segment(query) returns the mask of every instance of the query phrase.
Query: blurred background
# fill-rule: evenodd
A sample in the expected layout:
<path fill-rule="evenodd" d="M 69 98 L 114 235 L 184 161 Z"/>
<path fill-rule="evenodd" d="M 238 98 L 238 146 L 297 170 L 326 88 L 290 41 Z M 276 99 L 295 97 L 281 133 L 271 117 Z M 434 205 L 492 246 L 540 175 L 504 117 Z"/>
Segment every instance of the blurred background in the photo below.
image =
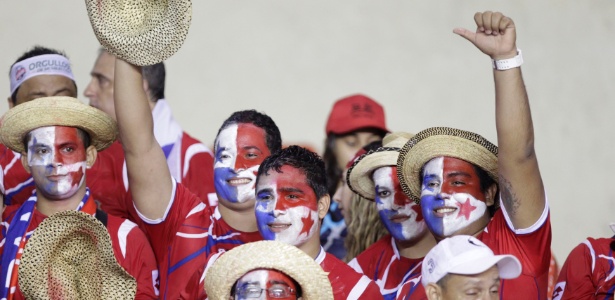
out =
<path fill-rule="evenodd" d="M 473 16 L 476 11 L 497 10 L 511 16 L 517 25 L 518 45 L 524 55 L 523 70 L 533 112 L 537 153 L 551 208 L 554 253 L 561 265 L 572 248 L 589 236 L 606 237 L 614 235 L 607 225 L 615 219 L 615 177 L 611 179 L 614 167 L 615 89 L 615 1 L 529 0 L 505 1 L 303 0 L 297 1 L 249 0 L 221 1 L 194 0 L 192 26 L 183 48 L 167 61 L 167 97 L 176 118 L 186 131 L 210 146 L 223 120 L 236 110 L 254 108 L 271 116 L 279 126 L 285 144 L 299 143 L 323 151 L 325 120 L 334 101 L 350 94 L 364 93 L 384 105 L 390 130 L 415 132 L 434 126 L 449 126 L 476 132 L 496 143 L 493 83 L 490 60 L 468 42 L 452 33 L 454 27 L 474 28 Z M 71 60 L 81 100 L 88 103 L 82 92 L 88 83 L 99 45 L 91 28 L 83 1 L 18 1 L 0 0 L 0 72 L 0 94 L 5 100 L 9 95 L 8 73 L 11 64 L 24 52 L 36 44 L 64 50 Z M 0 114 L 8 109 L 6 101 L 0 101 Z"/>

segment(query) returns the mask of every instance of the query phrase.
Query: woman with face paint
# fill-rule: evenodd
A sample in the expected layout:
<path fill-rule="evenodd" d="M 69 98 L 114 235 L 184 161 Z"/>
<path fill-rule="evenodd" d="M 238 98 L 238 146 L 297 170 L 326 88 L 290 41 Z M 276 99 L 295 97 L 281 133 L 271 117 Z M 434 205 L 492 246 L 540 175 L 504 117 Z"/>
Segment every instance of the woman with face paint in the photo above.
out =
<path fill-rule="evenodd" d="M 209 263 L 210 267 L 206 271 L 205 287 L 211 300 L 241 299 L 277 299 L 332 300 L 333 296 L 331 284 L 322 268 L 309 256 L 292 245 L 274 241 L 261 241 L 243 245 L 211 258 Z"/>
<path fill-rule="evenodd" d="M 336 101 L 330 113 L 326 126 L 326 135 L 324 157 L 329 193 L 332 197 L 335 193 L 345 167 L 349 160 L 353 158 L 354 154 L 364 146 L 372 142 L 381 140 L 388 130 L 386 126 L 384 108 L 378 103 L 365 95 L 355 94 Z M 321 243 L 326 251 L 341 259 L 345 257 L 346 251 L 344 244 L 344 239 L 346 235 L 344 217 L 338 208 L 337 203 L 333 203 L 327 216 L 323 222 L 323 231 L 321 235 Z"/>
<path fill-rule="evenodd" d="M 330 281 L 333 288 L 335 299 L 380 299 L 381 295 L 376 285 L 366 277 L 358 273 L 334 256 L 326 252 L 320 244 L 320 224 L 328 209 L 330 200 L 327 190 L 324 163 L 317 154 L 298 146 L 290 146 L 268 157 L 261 165 L 258 172 L 257 183 L 256 216 L 259 229 L 264 239 L 279 241 L 295 246 L 314 259 L 328 275 Z"/>
<path fill-rule="evenodd" d="M 141 85 L 143 81 L 140 68 L 118 58 L 115 62 L 115 110 L 120 129 L 120 136 L 124 147 L 133 201 L 150 239 L 158 260 L 161 275 L 160 290 L 163 299 L 191 298 L 204 298 L 201 277 L 208 256 L 212 253 L 229 250 L 239 245 L 263 239 L 257 229 L 254 211 L 254 189 L 257 169 L 264 158 L 281 148 L 280 132 L 270 117 L 252 110 L 235 112 L 223 123 L 215 140 L 214 180 L 219 205 L 213 207 L 204 203 L 181 184 L 176 182 L 170 174 L 163 151 L 152 133 L 153 123 L 147 97 Z"/>
<path fill-rule="evenodd" d="M 517 279 L 503 280 L 499 294 L 501 299 L 546 299 L 549 273 L 551 236 L 550 216 L 543 184 L 534 147 L 534 133 L 528 98 L 520 68 L 523 61 L 520 50 L 516 46 L 516 29 L 513 20 L 498 12 L 486 12 L 474 14 L 475 31 L 459 28 L 453 29 L 455 33 L 466 39 L 492 59 L 493 74 L 495 85 L 496 126 L 499 148 L 478 134 L 453 128 L 441 127 L 429 128 L 418 133 L 406 143 L 400 152 L 398 162 L 398 175 L 404 192 L 413 200 L 420 204 L 426 224 L 437 240 L 456 235 L 464 234 L 474 236 L 492 249 L 495 254 L 511 254 L 520 259 L 523 269 L 522 273 Z"/>
<path fill-rule="evenodd" d="M 415 281 L 413 288 L 408 294 L 408 299 L 422 299 L 426 296 L 424 290 L 420 284 L 420 276 L 423 257 L 436 243 L 426 226 L 419 206 L 408 198 L 403 192 L 397 178 L 396 166 L 399 150 L 412 135 L 407 133 L 399 132 L 385 136 L 382 147 L 369 152 L 355 160 L 348 172 L 348 179 L 349 187 L 364 198 L 375 202 L 382 222 L 389 233 L 350 262 L 349 265 L 359 272 L 371 276 L 373 281 L 377 283 L 383 296 L 387 298 L 395 297 L 399 289 L 405 281 Z"/>

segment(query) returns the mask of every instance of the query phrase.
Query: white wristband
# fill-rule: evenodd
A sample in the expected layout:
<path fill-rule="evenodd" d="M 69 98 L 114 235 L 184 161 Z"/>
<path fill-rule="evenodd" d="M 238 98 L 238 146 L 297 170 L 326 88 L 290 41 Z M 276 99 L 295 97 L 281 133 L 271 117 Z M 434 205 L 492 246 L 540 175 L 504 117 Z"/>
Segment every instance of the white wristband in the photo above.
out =
<path fill-rule="evenodd" d="M 519 49 L 517 49 L 518 54 L 514 57 L 509 59 L 496 60 L 492 60 L 492 64 L 494 69 L 497 70 L 506 70 L 514 68 L 520 67 L 523 63 L 522 51 Z"/>

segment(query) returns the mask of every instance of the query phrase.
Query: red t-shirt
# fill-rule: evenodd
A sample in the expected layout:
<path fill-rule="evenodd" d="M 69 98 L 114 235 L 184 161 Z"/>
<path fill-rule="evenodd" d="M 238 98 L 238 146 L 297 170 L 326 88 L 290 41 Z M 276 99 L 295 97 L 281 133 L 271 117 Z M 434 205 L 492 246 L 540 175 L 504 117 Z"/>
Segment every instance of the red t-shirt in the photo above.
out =
<path fill-rule="evenodd" d="M 331 283 L 335 300 L 350 299 L 382 299 L 382 296 L 377 285 L 367 277 L 358 273 L 345 263 L 334 256 L 328 253 L 321 247 L 320 251 L 315 260 L 322 268 L 326 272 L 328 272 L 328 277 Z"/>
<path fill-rule="evenodd" d="M 486 244 L 496 255 L 505 254 L 511 254 L 518 258 L 522 266 L 522 273 L 518 278 L 510 280 L 502 280 L 500 294 L 502 299 L 547 299 L 548 284 L 551 255 L 550 251 L 552 235 L 548 205 L 546 203 L 542 214 L 537 222 L 529 228 L 514 230 L 511 222 L 506 218 L 504 205 L 497 211 L 485 229 L 477 238 Z"/>
<path fill-rule="evenodd" d="M 573 249 L 563 265 L 553 292 L 553 300 L 572 299 L 613 299 L 615 292 L 615 257 L 612 249 L 610 245 L 615 241 L 613 238 L 603 238 L 597 239 L 589 238 Z"/>
<path fill-rule="evenodd" d="M 420 281 L 421 277 L 421 272 L 422 258 L 414 259 L 403 257 L 399 254 L 394 238 L 390 235 L 386 235 L 368 248 L 347 264 L 356 271 L 364 274 L 377 284 L 384 299 L 395 299 L 398 291 L 404 282 L 409 282 L 405 287 L 404 295 L 402 299 L 426 299 L 425 291 Z M 409 283 L 413 282 L 416 284 Z"/>
<path fill-rule="evenodd" d="M 144 233 L 131 221 L 108 214 L 106 228 L 110 235 L 114 254 L 117 261 L 128 273 L 136 279 L 137 283 L 137 293 L 134 299 L 158 299 L 158 288 L 159 282 L 157 266 L 153 251 Z M 29 232 L 37 228 L 40 223 L 47 217 L 34 208 L 34 211 L 27 231 Z M 10 224 L 19 206 L 17 205 L 7 206 L 3 214 L 3 222 Z M 19 288 L 15 293 L 15 299 L 25 299 Z M 0 237 L 4 243 L 4 237 L 5 228 L 0 231 Z M 4 248 L 0 247 L 0 255 Z"/>
<path fill-rule="evenodd" d="M 217 207 L 212 207 L 204 203 L 195 195 L 181 184 L 174 182 L 173 198 L 170 202 L 164 217 L 158 220 L 152 220 L 142 217 L 143 227 L 150 240 L 155 254 L 158 260 L 161 282 L 161 299 L 189 299 L 201 293 L 195 290 L 203 289 L 203 286 L 199 284 L 201 275 L 205 266 L 207 257 L 212 253 L 226 251 L 245 243 L 262 240 L 260 232 L 241 232 L 232 228 L 222 219 Z"/>

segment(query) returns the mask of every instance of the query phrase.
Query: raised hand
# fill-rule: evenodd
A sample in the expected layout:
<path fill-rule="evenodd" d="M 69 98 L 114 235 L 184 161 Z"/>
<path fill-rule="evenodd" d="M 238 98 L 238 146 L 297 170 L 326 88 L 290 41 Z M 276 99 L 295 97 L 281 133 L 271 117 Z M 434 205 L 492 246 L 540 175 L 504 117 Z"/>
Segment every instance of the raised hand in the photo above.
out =
<path fill-rule="evenodd" d="M 478 12 L 473 16 L 477 26 L 476 32 L 463 28 L 455 28 L 453 32 L 463 37 L 475 45 L 479 50 L 496 60 L 511 58 L 517 55 L 516 40 L 516 31 L 514 22 L 509 18 L 498 12 L 486 11 L 482 13 Z"/>

